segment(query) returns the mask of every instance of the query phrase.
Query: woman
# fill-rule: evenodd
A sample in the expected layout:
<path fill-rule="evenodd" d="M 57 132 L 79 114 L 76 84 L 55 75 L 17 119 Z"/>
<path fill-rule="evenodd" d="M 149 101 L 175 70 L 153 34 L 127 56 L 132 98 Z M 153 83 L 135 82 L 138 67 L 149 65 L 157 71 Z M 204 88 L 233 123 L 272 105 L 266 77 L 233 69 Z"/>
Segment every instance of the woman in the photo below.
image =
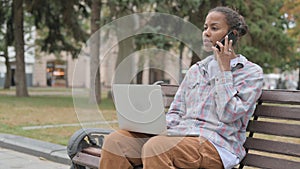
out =
<path fill-rule="evenodd" d="M 255 104 L 261 93 L 263 82 L 263 76 L 262 69 L 257 65 L 249 61 L 243 56 L 234 52 L 234 42 L 247 33 L 247 27 L 243 18 L 235 11 L 227 7 L 217 7 L 209 11 L 205 21 L 203 35 L 203 42 L 204 50 L 209 51 L 213 51 L 213 55 L 209 56 L 203 60 L 193 65 L 188 71 L 177 92 L 173 102 L 167 114 L 167 123 L 168 131 L 176 132 L 187 137 L 152 136 L 145 134 L 120 130 L 111 134 L 106 138 L 103 149 L 100 165 L 101 169 L 133 168 L 133 166 L 143 165 L 145 169 L 203 168 L 212 169 L 231 168 L 239 163 L 245 155 L 243 144 L 246 138 L 246 128 L 248 121 L 252 115 L 255 108 Z M 229 37 L 235 40 L 229 39 L 227 34 L 232 31 L 234 35 Z M 190 137 L 189 134 L 196 134 L 200 137 Z M 224 38 L 224 44 L 220 42 Z"/>

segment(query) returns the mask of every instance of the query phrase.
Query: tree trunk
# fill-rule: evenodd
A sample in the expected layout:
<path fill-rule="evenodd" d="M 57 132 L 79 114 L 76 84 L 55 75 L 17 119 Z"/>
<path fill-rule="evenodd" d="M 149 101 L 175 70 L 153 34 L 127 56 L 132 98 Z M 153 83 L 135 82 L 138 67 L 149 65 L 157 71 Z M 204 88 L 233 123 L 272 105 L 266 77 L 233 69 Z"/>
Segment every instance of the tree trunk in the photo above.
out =
<path fill-rule="evenodd" d="M 101 89 L 100 68 L 100 61 L 99 57 L 100 41 L 100 34 L 98 30 L 100 29 L 100 20 L 101 4 L 101 0 L 93 0 L 92 3 L 91 27 L 91 33 L 92 35 L 90 43 L 91 50 L 90 69 L 90 99 L 89 99 L 91 103 L 98 103 L 98 105 L 101 101 Z"/>
<path fill-rule="evenodd" d="M 136 75 L 133 75 L 134 63 L 134 58 L 131 56 L 129 55 L 134 51 L 134 47 L 133 38 L 131 37 L 128 38 L 123 40 L 119 42 L 118 46 L 119 48 L 118 52 L 118 56 L 115 70 L 114 83 L 122 84 L 135 83 L 135 80 L 132 78 Z"/>
<path fill-rule="evenodd" d="M 23 0 L 13 0 L 13 17 L 14 31 L 14 35 L 15 39 L 14 44 L 16 52 L 16 96 L 21 97 L 28 97 L 28 94 L 26 80 L 25 66 L 24 55 L 24 41 L 23 22 Z"/>
<path fill-rule="evenodd" d="M 8 54 L 8 50 L 7 47 L 8 49 L 7 43 L 5 43 L 4 50 L 4 54 L 6 69 L 5 81 L 4 85 L 4 89 L 10 89 L 11 83 L 11 66 L 9 60 Z M 5 40 L 6 42 L 6 39 Z"/>
<path fill-rule="evenodd" d="M 299 68 L 298 73 L 298 81 L 297 90 L 300 90 L 300 65 L 299 67 L 298 70 Z"/>
<path fill-rule="evenodd" d="M 134 49 L 134 38 L 132 37 L 128 37 L 124 39 L 120 39 L 120 37 L 124 37 L 124 32 L 128 32 L 130 31 L 128 30 L 133 28 L 129 25 L 134 25 L 136 24 L 134 19 L 132 18 L 128 18 L 126 23 L 117 23 L 116 27 L 117 27 L 116 33 L 118 40 L 118 55 L 115 67 L 114 83 L 122 84 L 135 83 L 137 81 L 133 78 L 138 74 L 134 74 L 135 65 L 134 62 L 134 58 L 131 54 L 133 53 Z"/>

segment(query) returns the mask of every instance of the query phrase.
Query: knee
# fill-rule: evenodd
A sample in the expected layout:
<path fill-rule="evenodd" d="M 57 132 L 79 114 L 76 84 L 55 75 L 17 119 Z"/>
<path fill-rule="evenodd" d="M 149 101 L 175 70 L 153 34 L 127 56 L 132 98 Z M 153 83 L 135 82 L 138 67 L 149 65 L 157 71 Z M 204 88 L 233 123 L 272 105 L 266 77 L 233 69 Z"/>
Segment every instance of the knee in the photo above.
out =
<path fill-rule="evenodd" d="M 164 138 L 163 140 L 163 136 L 155 136 L 151 138 L 145 143 L 146 144 L 142 147 L 145 149 L 151 149 L 160 145 L 161 144 L 163 144 Z"/>
<path fill-rule="evenodd" d="M 110 152 L 114 154 L 121 154 L 124 147 L 125 141 L 128 136 L 129 136 L 129 132 L 125 130 L 118 130 L 114 132 L 113 132 L 106 136 L 105 135 L 104 143 L 102 149 L 106 151 Z"/>
<path fill-rule="evenodd" d="M 145 157 L 150 157 L 155 156 L 162 153 L 165 146 L 164 145 L 166 140 L 165 140 L 163 136 L 156 136 L 154 137 L 153 137 L 147 141 L 144 145 L 142 149 L 142 156 Z"/>
<path fill-rule="evenodd" d="M 182 140 L 184 138 L 179 137 L 175 137 L 159 136 L 155 136 L 148 140 L 144 145 L 142 149 L 142 153 L 143 157 L 150 157 L 158 155 L 165 153 L 170 153 L 171 151 L 176 149 Z"/>
<path fill-rule="evenodd" d="M 105 136 L 103 148 L 105 148 L 109 146 L 114 146 L 112 145 L 117 143 L 125 137 L 128 137 L 130 135 L 128 131 L 124 130 L 119 130 L 115 131 L 106 136 Z"/>

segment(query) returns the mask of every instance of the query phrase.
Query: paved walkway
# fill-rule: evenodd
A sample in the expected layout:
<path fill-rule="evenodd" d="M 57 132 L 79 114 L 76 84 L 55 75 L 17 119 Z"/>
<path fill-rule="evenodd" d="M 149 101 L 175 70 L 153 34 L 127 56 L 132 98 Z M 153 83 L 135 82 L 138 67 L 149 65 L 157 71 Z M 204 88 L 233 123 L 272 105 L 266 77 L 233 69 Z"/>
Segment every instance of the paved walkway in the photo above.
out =
<path fill-rule="evenodd" d="M 1 168 L 6 169 L 68 169 L 71 167 L 68 165 L 66 165 L 58 163 L 53 162 L 45 159 L 46 158 L 38 157 L 22 153 L 9 149 L 1 148 L 0 146 L 0 164 Z"/>
<path fill-rule="evenodd" d="M 71 162 L 67 154 L 67 150 L 66 146 L 59 145 L 51 143 L 29 138 L 15 135 L 0 133 L 0 168 L 3 169 L 69 169 Z"/>

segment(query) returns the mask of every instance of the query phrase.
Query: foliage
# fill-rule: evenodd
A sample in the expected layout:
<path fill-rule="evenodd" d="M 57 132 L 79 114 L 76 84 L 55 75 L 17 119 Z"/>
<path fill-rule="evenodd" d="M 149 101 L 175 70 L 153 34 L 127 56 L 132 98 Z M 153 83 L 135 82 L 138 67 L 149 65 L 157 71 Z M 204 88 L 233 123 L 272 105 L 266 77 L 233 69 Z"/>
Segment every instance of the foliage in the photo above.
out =
<path fill-rule="evenodd" d="M 292 39 L 284 33 L 285 27 L 287 21 L 283 18 L 279 12 L 280 8 L 283 6 L 283 2 L 279 0 L 274 0 L 272 1 L 268 1 L 269 5 L 265 5 L 263 1 L 251 1 L 245 9 L 244 14 L 250 30 L 249 34 L 241 44 L 239 51 L 247 56 L 252 60 L 260 65 L 264 68 L 265 72 L 272 71 L 276 67 L 282 67 L 282 64 L 285 64 L 287 58 L 293 56 L 294 54 L 292 50 L 294 43 Z"/>
<path fill-rule="evenodd" d="M 83 19 L 89 17 L 88 7 L 89 9 L 88 3 L 82 0 L 60 1 L 62 0 L 42 1 L 37 1 L 25 0 L 26 10 L 31 13 L 34 19 L 35 25 L 39 31 L 38 36 L 40 37 L 35 41 L 40 47 L 41 45 L 41 50 L 50 53 L 57 53 L 61 51 L 66 51 L 71 53 L 74 58 L 79 51 L 81 46 L 80 42 L 85 42 L 87 38 L 88 34 L 83 28 L 82 23 Z"/>
<path fill-rule="evenodd" d="M 155 46 L 155 47 L 166 50 L 170 50 L 170 48 L 174 45 L 172 45 L 175 40 L 169 37 L 163 36 L 165 35 L 160 35 L 159 32 L 161 28 L 150 28 L 152 29 L 151 32 L 156 32 L 154 33 L 141 34 L 136 36 L 135 35 L 135 40 L 136 50 L 140 50 L 144 48 L 150 48 Z"/>
<path fill-rule="evenodd" d="M 11 46 L 13 41 L 13 31 L 12 26 L 13 28 L 12 21 L 12 14 L 11 7 L 12 3 L 10 0 L 6 0 L 4 1 L 0 1 L 0 37 L 4 40 L 0 41 L 0 50 L 3 51 L 5 50 L 6 45 L 9 46 Z"/>
<path fill-rule="evenodd" d="M 296 43 L 295 47 L 292 49 L 297 52 L 296 53 L 295 57 L 290 57 L 286 59 L 287 63 L 285 67 L 285 68 L 289 69 L 291 68 L 300 67 L 300 30 L 299 26 L 300 22 L 300 12 L 299 14 L 300 8 L 300 0 L 292 0 L 294 1 L 289 0 L 285 0 L 283 5 L 280 11 L 282 15 L 283 18 L 288 22 L 286 25 L 286 32 L 289 37 L 292 37 Z"/>
<path fill-rule="evenodd" d="M 101 26 L 123 16 L 139 12 L 157 12 L 175 15 L 188 21 L 202 29 L 206 14 L 212 8 L 220 5 L 232 7 L 244 16 L 249 27 L 249 34 L 241 39 L 237 47 L 237 52 L 243 54 L 252 61 L 256 62 L 263 67 L 265 72 L 272 71 L 275 67 L 286 68 L 286 67 L 293 68 L 299 64 L 300 56 L 296 51 L 299 46 L 295 46 L 295 42 L 299 44 L 300 30 L 298 29 L 300 4 L 299 0 L 272 0 L 268 1 L 252 0 L 247 0 L 243 1 L 237 0 L 191 0 L 187 1 L 171 0 L 112 0 L 108 1 L 102 1 L 101 12 Z M 63 1 L 59 0 L 47 1 L 39 1 L 25 0 L 25 10 L 30 13 L 38 32 L 37 46 L 40 46 L 42 50 L 50 53 L 54 53 L 62 51 L 69 51 L 75 57 L 81 46 L 81 43 L 86 41 L 90 29 L 87 22 L 91 12 L 91 0 L 77 0 Z M 156 47 L 168 50 L 178 50 L 179 43 L 172 38 L 156 34 L 146 34 L 136 36 L 133 41 L 137 50 L 148 47 Z M 4 7 L 0 9 L 0 23 L 9 22 L 6 17 L 9 13 L 7 8 Z M 12 1 L 6 0 L 0 2 L 1 5 Z M 159 32 L 161 28 L 152 28 Z"/>
<path fill-rule="evenodd" d="M 217 0 L 193 0 L 184 2 L 176 0 L 164 0 L 160 1 L 152 0 L 146 1 L 125 0 L 123 1 L 109 1 L 110 9 L 116 9 L 114 13 L 114 17 L 121 17 L 123 15 L 135 12 L 139 12 L 152 11 L 171 14 L 178 16 L 187 20 L 198 27 L 200 29 L 202 29 L 206 15 L 211 8 L 221 5 L 231 7 L 237 10 L 240 14 L 244 16 L 249 27 L 249 34 L 241 39 L 236 52 L 243 54 L 252 61 L 257 63 L 263 67 L 266 72 L 270 72 L 276 67 L 283 67 L 295 57 L 294 45 L 295 41 L 289 36 L 285 32 L 288 22 L 286 18 L 282 17 L 282 13 L 278 12 L 285 6 L 283 0 L 262 1 L 256 0 L 248 0 L 244 1 L 234 0 L 223 1 Z M 174 45 L 174 39 L 163 37 L 162 35 L 150 35 L 139 35 L 135 40 L 137 50 L 144 47 L 155 46 L 160 48 L 162 47 L 166 49 L 171 48 L 176 48 L 180 45 Z M 159 28 L 152 28 L 157 30 L 159 33 Z"/>

